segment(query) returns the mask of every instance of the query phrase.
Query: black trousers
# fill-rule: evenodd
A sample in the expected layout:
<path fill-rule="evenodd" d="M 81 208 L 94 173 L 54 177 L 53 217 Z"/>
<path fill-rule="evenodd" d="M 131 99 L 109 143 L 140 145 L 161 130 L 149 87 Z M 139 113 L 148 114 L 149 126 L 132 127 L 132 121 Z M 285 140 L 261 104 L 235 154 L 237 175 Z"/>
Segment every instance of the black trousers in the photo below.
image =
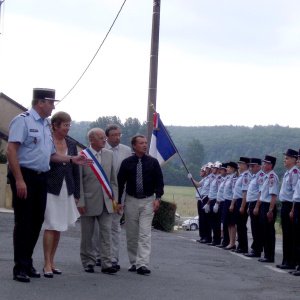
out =
<path fill-rule="evenodd" d="M 212 241 L 212 242 L 218 245 L 220 244 L 221 240 L 221 218 L 220 207 L 217 213 L 215 213 L 214 214 L 213 209 L 214 204 L 215 206 L 216 200 L 211 200 L 210 205 L 210 211 L 208 214 L 209 226 L 210 226 L 209 230 L 209 234 L 208 238 L 213 240 Z M 211 233 L 213 233 L 213 237 L 211 237 Z"/>
<path fill-rule="evenodd" d="M 270 203 L 264 202 L 262 202 L 260 207 L 259 214 L 260 226 L 262 234 L 261 237 L 261 242 L 263 246 L 264 253 L 264 257 L 271 260 L 274 260 L 275 252 L 275 244 L 276 240 L 275 231 L 275 226 L 274 226 L 277 215 L 277 210 L 276 206 L 274 207 L 273 212 L 273 219 L 270 223 L 267 217 L 267 214 L 269 210 Z"/>
<path fill-rule="evenodd" d="M 283 253 L 283 257 L 282 264 L 293 266 L 295 265 L 294 252 L 294 242 L 293 235 L 294 227 L 293 223 L 290 218 L 289 214 L 292 208 L 293 204 L 293 202 L 284 201 L 282 202 L 281 213 L 281 219 L 282 233 Z"/>
<path fill-rule="evenodd" d="M 199 220 L 199 234 L 201 239 L 205 239 L 206 241 L 211 242 L 211 237 L 209 231 L 210 233 L 209 219 L 207 215 L 203 209 L 204 205 L 208 202 L 208 196 L 201 200 L 203 201 L 198 200 L 197 206 L 198 210 Z"/>
<path fill-rule="evenodd" d="M 21 270 L 25 271 L 32 266 L 32 257 L 34 249 L 38 239 L 42 224 L 43 224 L 46 205 L 47 193 L 47 173 L 38 173 L 32 170 L 25 168 L 21 168 L 22 174 L 27 187 L 27 199 L 22 199 L 17 196 L 16 183 L 14 178 L 11 172 L 9 172 L 8 177 L 9 177 L 12 191 L 15 222 L 14 231 L 13 235 L 15 271 L 19 271 Z"/>
<path fill-rule="evenodd" d="M 227 246 L 229 244 L 230 238 L 229 240 L 228 224 L 225 219 L 224 215 L 225 205 L 225 201 L 221 201 L 219 205 L 219 209 L 221 217 L 221 223 L 223 226 L 223 234 L 222 243 L 220 243 L 224 246 Z"/>
<path fill-rule="evenodd" d="M 259 221 L 259 216 L 255 216 L 253 213 L 253 211 L 256 205 L 257 201 L 253 201 L 255 202 L 249 202 L 248 206 L 249 210 L 250 219 L 251 225 L 251 229 L 253 240 L 251 247 L 253 253 L 260 255 L 262 251 L 262 247 L 263 249 L 261 242 L 262 240 L 260 236 L 261 234 L 260 226 Z"/>
<path fill-rule="evenodd" d="M 295 202 L 294 211 L 294 239 L 295 243 L 294 252 L 295 264 L 298 266 L 300 266 L 300 204 L 299 202 Z"/>
<path fill-rule="evenodd" d="M 235 207 L 234 209 L 236 210 L 236 222 L 238 238 L 238 249 L 239 249 L 246 253 L 248 252 L 248 245 L 247 226 L 247 221 L 248 217 L 247 210 L 247 205 L 243 214 L 241 214 L 240 211 L 239 212 L 242 203 L 242 199 L 240 198 L 236 200 Z"/>

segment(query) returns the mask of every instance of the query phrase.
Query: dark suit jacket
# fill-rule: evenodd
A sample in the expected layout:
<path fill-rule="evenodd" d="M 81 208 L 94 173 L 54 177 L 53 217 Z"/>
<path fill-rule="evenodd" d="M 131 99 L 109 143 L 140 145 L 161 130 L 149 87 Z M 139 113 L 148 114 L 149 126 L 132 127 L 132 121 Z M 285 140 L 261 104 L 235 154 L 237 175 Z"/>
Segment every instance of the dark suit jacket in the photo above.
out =
<path fill-rule="evenodd" d="M 68 192 L 68 196 L 73 194 L 75 199 L 79 199 L 80 195 L 80 183 L 79 168 L 77 165 L 68 163 L 58 163 L 50 162 L 50 169 L 48 177 L 48 185 L 47 192 L 58 196 L 60 193 L 64 178 L 66 182 Z M 78 154 L 77 151 L 76 144 L 72 141 L 65 137 L 68 149 L 67 154 L 71 156 L 75 156 Z"/>

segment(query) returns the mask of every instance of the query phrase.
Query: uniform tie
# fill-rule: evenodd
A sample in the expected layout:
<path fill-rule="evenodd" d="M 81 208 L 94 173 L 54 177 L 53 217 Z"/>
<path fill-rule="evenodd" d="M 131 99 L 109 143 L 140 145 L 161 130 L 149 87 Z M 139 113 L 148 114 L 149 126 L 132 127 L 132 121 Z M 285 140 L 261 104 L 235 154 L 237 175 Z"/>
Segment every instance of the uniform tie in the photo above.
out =
<path fill-rule="evenodd" d="M 136 191 L 137 195 L 143 195 L 144 191 L 143 190 L 143 181 L 142 166 L 142 162 L 140 157 L 138 160 L 136 174 Z"/>

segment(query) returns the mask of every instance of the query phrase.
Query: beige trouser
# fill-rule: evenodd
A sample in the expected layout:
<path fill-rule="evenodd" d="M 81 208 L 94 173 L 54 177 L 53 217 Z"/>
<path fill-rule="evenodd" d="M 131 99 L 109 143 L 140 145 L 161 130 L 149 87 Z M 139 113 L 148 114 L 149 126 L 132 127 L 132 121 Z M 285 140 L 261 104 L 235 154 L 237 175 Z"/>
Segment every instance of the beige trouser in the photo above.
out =
<path fill-rule="evenodd" d="M 153 216 L 153 206 L 154 196 L 149 197 L 144 199 L 139 199 L 126 195 L 125 202 L 125 220 L 127 243 L 127 248 L 129 259 L 131 265 L 136 265 L 137 268 L 144 266 L 148 267 L 150 258 L 151 246 L 151 231 Z"/>
<path fill-rule="evenodd" d="M 85 267 L 89 264 L 94 266 L 96 261 L 95 252 L 95 247 L 93 241 L 93 237 L 96 221 L 99 225 L 99 246 L 101 258 L 101 267 L 106 268 L 111 267 L 111 230 L 112 216 L 107 212 L 103 211 L 100 216 L 81 216 L 81 241 L 80 254 L 83 267 Z"/>

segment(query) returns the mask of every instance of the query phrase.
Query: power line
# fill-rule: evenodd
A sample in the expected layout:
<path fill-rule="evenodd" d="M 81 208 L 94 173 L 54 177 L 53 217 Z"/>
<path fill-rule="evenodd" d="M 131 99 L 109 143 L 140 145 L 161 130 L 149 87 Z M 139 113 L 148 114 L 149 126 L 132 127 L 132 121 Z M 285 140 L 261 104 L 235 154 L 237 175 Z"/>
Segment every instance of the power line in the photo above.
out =
<path fill-rule="evenodd" d="M 66 94 L 57 104 L 57 105 L 63 101 L 72 91 L 77 85 L 84 75 L 89 68 L 92 63 L 96 57 L 101 48 L 108 36 L 120 14 L 127 0 L 124 0 L 124 1 L 119 10 L 116 16 L 109 29 L 101 43 L 93 57 L 83 72 L 79 78 L 75 83 L 73 86 Z"/>

